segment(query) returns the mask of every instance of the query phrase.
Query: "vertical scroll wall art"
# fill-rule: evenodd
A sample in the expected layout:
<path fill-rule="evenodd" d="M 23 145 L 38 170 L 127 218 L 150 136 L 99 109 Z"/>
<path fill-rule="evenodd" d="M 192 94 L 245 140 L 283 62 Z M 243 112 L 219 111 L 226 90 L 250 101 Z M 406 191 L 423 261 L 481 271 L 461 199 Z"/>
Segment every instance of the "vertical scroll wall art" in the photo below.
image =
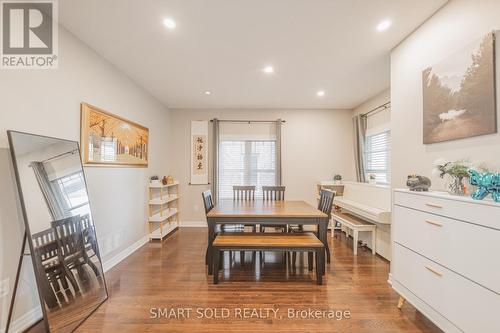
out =
<path fill-rule="evenodd" d="M 208 121 L 202 120 L 204 121 L 192 121 L 191 124 L 191 179 L 190 184 L 194 185 L 199 184 L 208 184 Z"/>

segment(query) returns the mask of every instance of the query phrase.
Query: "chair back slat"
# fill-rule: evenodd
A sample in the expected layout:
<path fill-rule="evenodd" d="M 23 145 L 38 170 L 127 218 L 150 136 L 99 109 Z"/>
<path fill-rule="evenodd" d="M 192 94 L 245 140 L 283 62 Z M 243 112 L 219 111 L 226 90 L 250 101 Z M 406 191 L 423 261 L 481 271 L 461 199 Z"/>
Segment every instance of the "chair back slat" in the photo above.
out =
<path fill-rule="evenodd" d="M 51 226 L 54 231 L 56 241 L 63 257 L 66 257 L 71 255 L 80 253 L 81 255 L 84 251 L 84 245 L 82 229 L 82 225 L 80 220 L 80 216 L 74 216 L 51 222 Z"/>
<path fill-rule="evenodd" d="M 263 196 L 263 200 L 268 201 L 284 201 L 285 199 L 285 191 L 286 187 L 284 186 L 262 186 Z"/>
<path fill-rule="evenodd" d="M 318 205 L 318 210 L 319 210 L 328 215 L 328 219 L 332 218 L 331 217 L 331 212 L 333 204 L 334 195 L 333 191 L 323 189 L 320 193 L 320 197 Z"/>
<path fill-rule="evenodd" d="M 214 206 L 211 190 L 207 190 L 203 192 L 202 195 L 205 211 L 206 215 Z"/>
<path fill-rule="evenodd" d="M 233 186 L 233 200 L 238 201 L 254 201 L 255 197 L 255 186 Z"/>
<path fill-rule="evenodd" d="M 33 244 L 40 264 L 42 264 L 52 259 L 57 257 L 57 249 L 58 247 L 53 229 L 48 229 L 41 232 L 32 235 Z"/>

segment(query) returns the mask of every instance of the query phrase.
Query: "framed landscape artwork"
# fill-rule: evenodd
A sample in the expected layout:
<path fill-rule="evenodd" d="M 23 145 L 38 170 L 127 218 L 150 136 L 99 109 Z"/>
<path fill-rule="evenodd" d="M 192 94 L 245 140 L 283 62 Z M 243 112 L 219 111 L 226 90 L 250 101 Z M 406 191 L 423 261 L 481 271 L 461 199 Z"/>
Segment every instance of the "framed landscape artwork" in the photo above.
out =
<path fill-rule="evenodd" d="M 83 163 L 88 166 L 121 166 L 144 167 L 148 167 L 149 132 L 148 128 L 107 112 L 89 104 L 85 103 L 81 103 L 81 150 Z"/>
<path fill-rule="evenodd" d="M 422 73 L 423 97 L 423 143 L 427 144 L 495 133 L 497 133 L 495 77 L 495 33 L 490 33 L 472 43 L 438 63 L 425 69 Z"/>

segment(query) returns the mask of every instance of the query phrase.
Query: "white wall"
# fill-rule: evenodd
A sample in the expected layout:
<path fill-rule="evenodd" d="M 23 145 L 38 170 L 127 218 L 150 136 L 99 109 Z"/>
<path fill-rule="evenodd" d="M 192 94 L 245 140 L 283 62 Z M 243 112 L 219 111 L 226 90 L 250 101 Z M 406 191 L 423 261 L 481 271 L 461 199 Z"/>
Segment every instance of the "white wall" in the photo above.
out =
<path fill-rule="evenodd" d="M 171 160 L 169 135 L 170 111 L 126 76 L 62 28 L 59 33 L 59 68 L 55 70 L 6 70 L 0 72 L 0 149 L 0 170 L 9 170 L 10 160 L 8 159 L 6 130 L 12 129 L 80 141 L 80 102 L 85 101 L 150 128 L 150 159 L 149 168 L 85 168 L 100 248 L 104 263 L 138 240 L 144 239 L 147 234 L 146 215 L 146 200 L 148 177 L 153 174 L 165 175 L 169 173 Z M 10 190 L 2 193 L 0 204 L 1 221 L 0 226 L 0 281 L 9 277 L 11 289 L 18 260 L 20 233 L 20 215 L 14 211 L 13 173 L 0 172 L 2 187 Z M 11 293 L 0 300 L 0 329 L 4 327 Z M 36 296 L 31 299 L 31 305 L 36 305 Z M 24 310 L 19 310 L 15 315 L 20 316 Z"/>
<path fill-rule="evenodd" d="M 500 134 L 489 135 L 429 145 L 422 145 L 422 84 L 421 73 L 424 68 L 437 62 L 459 49 L 487 33 L 500 28 L 500 0 L 455 0 L 450 2 L 391 52 L 391 86 L 392 120 L 392 185 L 398 187 L 404 186 L 408 174 L 414 172 L 431 177 L 432 162 L 440 157 L 452 160 L 468 158 L 474 161 L 484 161 L 491 168 L 500 171 Z M 433 189 L 442 189 L 444 184 L 439 178 L 433 177 Z M 499 76 L 499 53 L 497 47 L 497 81 Z M 500 86 L 497 82 L 497 97 Z"/>
<path fill-rule="evenodd" d="M 354 176 L 353 145 L 352 140 L 351 110 L 192 110 L 180 109 L 171 111 L 171 132 L 173 145 L 171 155 L 175 157 L 172 170 L 174 178 L 179 179 L 181 188 L 180 213 L 181 225 L 195 222 L 199 225 L 206 225 L 201 193 L 211 187 L 202 185 L 189 186 L 190 176 L 190 128 L 191 120 L 207 120 L 215 117 L 221 119 L 235 119 L 274 120 L 280 118 L 286 120 L 282 130 L 282 159 L 283 183 L 287 188 L 286 198 L 290 200 L 304 200 L 316 206 L 315 191 L 315 181 L 332 179 L 334 173 L 340 173 L 347 180 L 352 180 Z M 211 160 L 212 146 L 210 146 L 210 162 Z"/>

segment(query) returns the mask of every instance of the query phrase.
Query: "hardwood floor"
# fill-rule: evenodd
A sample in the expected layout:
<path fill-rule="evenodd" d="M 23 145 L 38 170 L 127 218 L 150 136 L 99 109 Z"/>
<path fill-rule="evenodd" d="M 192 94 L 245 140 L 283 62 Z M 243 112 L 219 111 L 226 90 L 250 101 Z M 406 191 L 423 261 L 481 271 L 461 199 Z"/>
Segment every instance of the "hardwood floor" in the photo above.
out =
<path fill-rule="evenodd" d="M 328 237 L 332 254 L 332 263 L 328 265 L 323 285 L 316 286 L 314 273 L 308 272 L 306 263 L 307 255 L 297 258 L 297 270 L 285 269 L 281 254 L 266 253 L 265 267 L 254 269 L 251 252 L 247 252 L 245 264 L 242 268 L 239 262 L 239 253 L 235 254 L 233 268 L 229 269 L 229 257 L 225 257 L 225 268 L 220 278 L 222 283 L 213 286 L 211 277 L 207 276 L 205 263 L 206 228 L 182 228 L 165 241 L 162 246 L 158 243 L 149 243 L 130 256 L 106 274 L 110 297 L 76 332 L 84 332 L 289 332 L 343 332 L 368 333 L 423 332 L 442 332 L 407 302 L 401 311 L 397 309 L 398 296 L 387 283 L 389 268 L 389 263 L 367 250 L 360 250 L 357 257 L 353 256 L 351 240 Z M 326 318 L 288 318 L 289 308 L 293 311 L 313 309 Z M 199 318 L 200 314 L 211 315 L 214 307 L 221 318 Z M 246 310 L 251 318 L 243 319 Z M 298 314 L 310 316 L 306 311 Z M 335 309 L 339 312 L 327 312 Z M 336 317 L 328 319 L 328 315 Z M 161 313 L 158 308 L 166 311 Z"/>

